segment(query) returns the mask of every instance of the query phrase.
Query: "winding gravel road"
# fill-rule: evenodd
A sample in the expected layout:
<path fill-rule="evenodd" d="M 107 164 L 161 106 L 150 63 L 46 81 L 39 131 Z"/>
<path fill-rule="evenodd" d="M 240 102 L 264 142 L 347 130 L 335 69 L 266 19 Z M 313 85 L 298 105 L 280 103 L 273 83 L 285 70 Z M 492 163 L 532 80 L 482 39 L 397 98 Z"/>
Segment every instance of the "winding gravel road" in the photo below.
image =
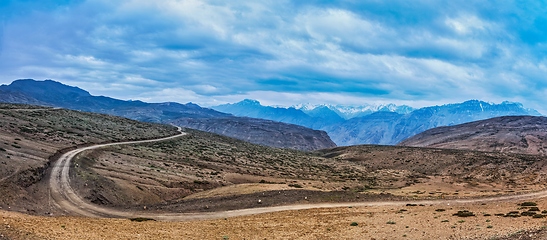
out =
<path fill-rule="evenodd" d="M 432 200 L 410 201 L 355 202 L 349 203 L 333 203 L 305 204 L 269 207 L 202 213 L 155 213 L 148 211 L 126 211 L 104 207 L 92 204 L 85 201 L 74 191 L 70 184 L 69 172 L 72 159 L 78 154 L 85 151 L 110 146 L 155 142 L 169 140 L 186 135 L 179 126 L 180 134 L 159 139 L 102 144 L 76 149 L 69 152 L 61 156 L 54 164 L 49 184 L 51 192 L 52 199 L 59 209 L 64 210 L 66 214 L 93 217 L 102 217 L 125 218 L 141 217 L 150 218 L 162 221 L 186 221 L 223 218 L 257 214 L 291 210 L 298 210 L 318 208 L 324 208 L 372 206 L 403 206 L 408 203 L 431 205 L 438 205 L 476 203 L 480 203 L 500 201 L 513 201 L 547 197 L 547 190 L 538 192 L 519 195 L 500 196 L 477 199 Z"/>

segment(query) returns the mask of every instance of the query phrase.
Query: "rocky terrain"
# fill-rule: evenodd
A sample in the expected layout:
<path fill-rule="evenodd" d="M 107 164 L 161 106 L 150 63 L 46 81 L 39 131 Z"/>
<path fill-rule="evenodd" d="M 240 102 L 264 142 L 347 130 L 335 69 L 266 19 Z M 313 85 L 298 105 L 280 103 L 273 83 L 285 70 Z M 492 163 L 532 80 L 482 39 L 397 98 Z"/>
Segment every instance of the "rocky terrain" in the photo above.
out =
<path fill-rule="evenodd" d="M 82 197 L 98 205 L 140 209 L 146 206 L 151 210 L 164 212 L 215 211 L 299 203 L 307 195 L 309 202 L 329 202 L 333 201 L 356 202 L 374 199 L 449 199 L 529 192 L 543 189 L 547 179 L 547 174 L 543 173 L 547 163 L 542 156 L 442 149 L 366 145 L 326 149 L 311 153 L 264 147 L 209 133 L 186 129 L 188 135 L 175 140 L 132 146 L 119 146 L 88 151 L 77 158 L 76 163 L 79 167 L 72 172 L 73 181 Z M 255 202 L 260 198 L 266 199 L 260 205 Z M 304 192 L 290 192 L 298 189 Z"/>
<path fill-rule="evenodd" d="M 335 146 L 328 136 L 323 132 L 299 126 L 264 120 L 234 117 L 229 114 L 219 112 L 190 103 L 182 104 L 169 102 L 165 103 L 147 103 L 140 101 L 125 101 L 102 96 L 93 96 L 88 92 L 79 88 L 65 85 L 51 80 L 37 81 L 29 79 L 15 81 L 9 85 L 0 85 L 0 102 L 34 104 L 115 115 L 141 121 L 170 124 L 174 123 L 186 127 L 198 127 L 202 130 L 223 134 L 259 144 L 276 147 L 286 147 L 304 150 L 316 150 L 321 148 Z M 221 125 L 228 122 L 232 123 L 229 129 L 219 129 Z"/>
<path fill-rule="evenodd" d="M 326 132 L 318 130 L 312 130 L 301 126 L 254 118 L 234 117 L 229 117 L 225 118 L 217 118 L 213 119 L 207 118 L 185 118 L 172 121 L 173 124 L 199 130 L 223 135 L 252 143 L 281 148 L 295 149 L 307 151 L 336 147 L 336 143 L 332 142 Z"/>
<path fill-rule="evenodd" d="M 399 145 L 403 146 L 426 147 L 452 149 L 464 149 L 491 152 L 518 153 L 540 155 L 547 155 L 547 117 L 521 116 L 508 116 L 495 118 L 447 127 L 441 127 L 432 129 L 419 134 L 403 141 Z"/>
<path fill-rule="evenodd" d="M 43 180 L 51 163 L 60 152 L 75 146 L 104 142 L 152 138 L 169 135 L 176 132 L 174 127 L 163 125 L 139 122 L 127 119 L 105 115 L 24 105 L 0 104 L 0 197 L 0 207 L 13 209 L 21 211 L 36 211 L 40 208 L 42 213 L 48 211 L 47 200 L 47 188 L 43 186 Z"/>

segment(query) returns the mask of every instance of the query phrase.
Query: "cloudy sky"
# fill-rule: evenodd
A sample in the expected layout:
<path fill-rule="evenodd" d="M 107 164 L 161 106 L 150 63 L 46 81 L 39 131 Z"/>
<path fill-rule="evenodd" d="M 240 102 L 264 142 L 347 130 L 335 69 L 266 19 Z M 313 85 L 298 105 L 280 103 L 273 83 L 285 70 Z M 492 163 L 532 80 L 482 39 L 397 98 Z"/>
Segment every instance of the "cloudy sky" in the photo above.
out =
<path fill-rule="evenodd" d="M 505 100 L 521 102 L 546 114 L 547 86 L 547 5 L 541 1 L 441 1 L 427 0 L 378 1 L 302 1 L 266 0 L 262 1 L 188 0 L 1 0 L 0 5 L 0 85 L 20 78 L 51 79 L 88 90 L 95 95 L 105 95 L 123 99 L 137 99 L 154 102 L 168 101 L 193 102 L 206 106 L 252 98 L 268 105 L 290 105 L 300 103 L 360 104 L 365 103 L 386 103 L 407 104 L 415 107 L 478 99 L 498 103 Z"/>

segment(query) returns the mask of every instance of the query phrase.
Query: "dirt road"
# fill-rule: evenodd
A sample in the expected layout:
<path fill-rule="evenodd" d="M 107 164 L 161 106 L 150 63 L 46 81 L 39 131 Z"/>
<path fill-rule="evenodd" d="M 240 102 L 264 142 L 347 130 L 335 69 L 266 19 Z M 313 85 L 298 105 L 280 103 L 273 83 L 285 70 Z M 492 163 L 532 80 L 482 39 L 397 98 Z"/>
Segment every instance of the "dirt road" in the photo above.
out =
<path fill-rule="evenodd" d="M 179 126 L 180 134 L 173 136 L 159 139 L 102 144 L 80 148 L 69 152 L 61 156 L 55 163 L 53 167 L 50 182 L 51 198 L 58 207 L 70 215 L 80 215 L 90 217 L 102 217 L 125 218 L 141 217 L 150 218 L 163 221 L 186 221 L 224 218 L 265 213 L 282 211 L 321 208 L 330 208 L 356 206 L 403 206 L 408 203 L 430 205 L 448 205 L 472 203 L 477 203 L 501 201 L 513 201 L 547 197 L 547 190 L 538 192 L 519 195 L 500 196 L 477 199 L 428 200 L 414 201 L 393 201 L 371 202 L 335 203 L 304 204 L 245 209 L 227 211 L 200 213 L 155 213 L 148 211 L 126 211 L 104 207 L 88 203 L 78 196 L 70 184 L 69 172 L 72 159 L 78 154 L 84 151 L 108 146 L 134 144 L 152 142 L 164 141 L 186 135 Z"/>

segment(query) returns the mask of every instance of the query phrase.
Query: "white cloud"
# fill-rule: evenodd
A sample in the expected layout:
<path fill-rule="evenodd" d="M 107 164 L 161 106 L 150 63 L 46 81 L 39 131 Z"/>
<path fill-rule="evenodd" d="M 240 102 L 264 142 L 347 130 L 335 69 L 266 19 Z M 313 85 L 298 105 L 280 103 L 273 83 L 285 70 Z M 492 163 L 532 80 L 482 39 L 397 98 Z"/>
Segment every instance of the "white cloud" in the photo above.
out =
<path fill-rule="evenodd" d="M 496 101 L 518 99 L 530 104 L 541 105 L 547 84 L 543 79 L 547 71 L 543 35 L 547 35 L 541 26 L 542 4 L 536 3 L 531 10 L 512 3 L 477 3 L 458 1 L 443 4 L 427 1 L 415 1 L 411 6 L 395 2 L 369 1 L 320 3 L 295 1 L 273 1 L 127 0 L 123 1 L 90 0 L 65 7 L 42 8 L 19 15 L 12 11 L 3 28 L 0 58 L 0 69 L 5 83 L 18 78 L 54 79 L 83 87 L 92 92 L 121 98 L 140 97 L 156 102 L 164 100 L 191 101 L 204 104 L 255 97 L 276 105 L 297 100 L 352 102 L 369 101 L 406 102 L 440 102 L 461 101 L 473 98 Z"/>

